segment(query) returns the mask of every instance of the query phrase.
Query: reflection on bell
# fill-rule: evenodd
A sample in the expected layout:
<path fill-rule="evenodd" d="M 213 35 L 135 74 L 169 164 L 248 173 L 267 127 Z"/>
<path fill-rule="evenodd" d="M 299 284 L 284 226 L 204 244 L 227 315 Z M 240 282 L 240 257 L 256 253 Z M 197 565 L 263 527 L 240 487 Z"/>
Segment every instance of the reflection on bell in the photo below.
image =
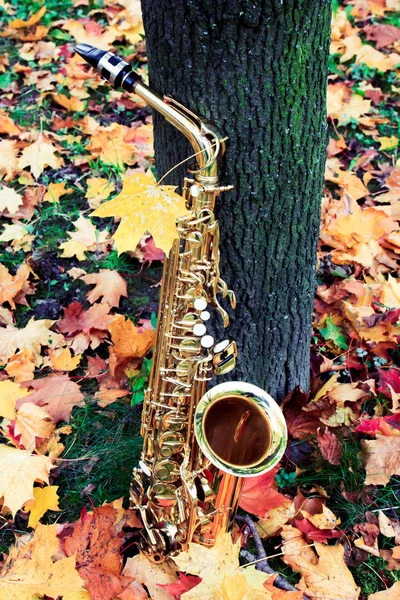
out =
<path fill-rule="evenodd" d="M 236 342 L 234 341 L 225 340 L 217 344 L 214 348 L 213 364 L 214 368 L 214 374 L 219 375 L 228 373 L 236 366 L 236 359 L 238 354 Z"/>

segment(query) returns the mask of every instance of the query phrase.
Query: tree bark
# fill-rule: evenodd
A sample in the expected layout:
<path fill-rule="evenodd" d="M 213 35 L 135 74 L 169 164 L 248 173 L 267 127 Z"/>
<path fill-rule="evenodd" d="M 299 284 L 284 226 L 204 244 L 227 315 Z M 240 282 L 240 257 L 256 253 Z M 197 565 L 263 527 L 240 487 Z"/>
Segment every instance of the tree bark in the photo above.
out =
<path fill-rule="evenodd" d="M 214 122 L 229 139 L 225 157 L 222 162 L 222 184 L 233 184 L 236 191 L 223 194 L 218 200 L 217 213 L 221 228 L 221 274 L 236 293 L 238 301 L 227 334 L 237 341 L 239 349 L 238 367 L 232 372 L 233 378 L 258 384 L 279 400 L 296 385 L 309 387 L 309 356 L 317 239 L 327 136 L 325 103 L 330 31 L 331 0 L 174 0 L 141 0 L 147 45 L 150 84 L 155 89 L 169 94 L 195 112 Z M 158 115 L 154 115 L 156 164 L 158 177 L 191 153 L 183 136 Z M 167 183 L 180 184 L 187 169 L 184 165 L 169 176 Z"/>

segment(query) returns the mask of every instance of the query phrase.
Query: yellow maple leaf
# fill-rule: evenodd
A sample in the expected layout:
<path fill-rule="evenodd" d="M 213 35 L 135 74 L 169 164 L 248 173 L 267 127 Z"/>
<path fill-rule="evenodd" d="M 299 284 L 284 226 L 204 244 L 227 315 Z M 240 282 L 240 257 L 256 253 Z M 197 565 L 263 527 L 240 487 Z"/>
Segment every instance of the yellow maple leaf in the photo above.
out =
<path fill-rule="evenodd" d="M 11 215 L 17 211 L 19 206 L 23 203 L 23 199 L 21 195 L 17 193 L 14 189 L 3 185 L 0 189 L 0 212 L 7 210 Z"/>
<path fill-rule="evenodd" d="M 73 190 L 71 188 L 65 189 L 66 183 L 62 182 L 54 183 L 53 182 L 49 184 L 47 191 L 43 197 L 43 201 L 46 201 L 54 203 L 58 203 L 60 198 L 61 197 L 66 194 L 71 194 Z"/>
<path fill-rule="evenodd" d="M 315 542 L 312 549 L 301 533 L 296 528 L 285 524 L 282 529 L 282 535 L 284 542 L 282 549 L 283 553 L 283 561 L 297 572 L 301 573 L 302 577 L 296 587 L 306 595 L 316 599 L 326 600 L 331 597 L 337 600 L 358 600 L 360 589 L 356 584 L 350 571 L 344 561 L 344 549 L 342 545 L 329 546 L 321 543 Z"/>
<path fill-rule="evenodd" d="M 142 236 L 146 231 L 152 234 L 156 246 L 168 254 L 173 242 L 178 236 L 176 228 L 176 220 L 188 212 L 183 198 L 175 192 L 176 186 L 157 186 L 153 176 L 149 174 L 138 173 L 133 175 L 122 176 L 123 186 L 121 193 L 110 201 L 103 204 L 93 212 L 92 216 L 106 217 L 110 216 L 119 217 L 122 221 L 113 237 L 119 253 L 130 250 L 134 251 Z"/>
<path fill-rule="evenodd" d="M 79 242 L 72 240 L 68 240 L 59 245 L 59 249 L 63 251 L 63 252 L 60 256 L 64 258 L 71 258 L 75 256 L 79 261 L 83 261 L 87 259 L 86 258 L 85 251 L 87 251 L 87 247 L 83 244 Z"/>
<path fill-rule="evenodd" d="M 49 330 L 55 321 L 45 319 L 36 321 L 32 317 L 25 328 L 19 329 L 11 324 L 5 328 L 0 329 L 0 361 L 5 362 L 19 350 L 28 349 L 32 352 L 36 366 L 40 366 L 43 361 L 41 354 L 42 346 L 51 347 L 55 347 L 64 339 L 62 335 Z"/>
<path fill-rule="evenodd" d="M 57 537 L 56 525 L 45 525 L 39 524 L 35 531 L 33 540 L 25 544 L 17 544 L 12 548 L 0 574 L 0 600 L 32 600 L 32 598 L 45 595 L 52 598 L 57 598 L 82 589 L 84 584 L 75 567 L 76 563 L 75 557 L 62 558 L 58 560 L 54 559 L 59 547 L 59 541 Z"/>
<path fill-rule="evenodd" d="M 0 416 L 12 420 L 15 418 L 15 408 L 17 400 L 29 394 L 29 392 L 26 388 L 22 388 L 16 383 L 9 380 L 5 380 L 0 382 Z"/>
<path fill-rule="evenodd" d="M 38 481 L 49 483 L 49 475 L 50 471 L 54 466 L 50 458 L 40 455 L 33 455 L 30 451 L 13 448 L 3 444 L 0 448 L 0 497 L 4 497 L 4 507 L 8 508 L 14 516 L 19 509 L 28 501 L 34 498 L 33 493 L 33 482 Z"/>
<path fill-rule="evenodd" d="M 103 200 L 105 200 L 109 197 L 111 193 L 115 191 L 115 187 L 113 183 L 107 179 L 103 178 L 91 178 L 87 180 L 87 184 L 88 188 L 85 196 L 88 200 L 89 206 L 93 209 L 97 208 Z"/>
<path fill-rule="evenodd" d="M 377 141 L 379 141 L 380 145 L 380 150 L 393 149 L 397 147 L 398 145 L 399 140 L 396 136 L 386 137 L 387 136 L 377 137 Z"/>
<path fill-rule="evenodd" d="M 64 163 L 62 158 L 55 155 L 58 149 L 45 135 L 40 134 L 37 141 L 24 148 L 18 162 L 19 168 L 30 167 L 33 175 L 37 180 L 47 165 L 55 169 L 60 168 Z"/>
<path fill-rule="evenodd" d="M 68 347 L 63 349 L 55 350 L 51 352 L 50 357 L 51 362 L 54 370 L 63 371 L 72 371 L 78 367 L 82 356 L 82 354 L 78 354 L 77 356 L 72 356 L 71 350 Z"/>
<path fill-rule="evenodd" d="M 59 497 L 57 493 L 58 486 L 47 486 L 43 487 L 34 487 L 33 489 L 34 501 L 29 502 L 24 508 L 24 512 L 30 512 L 28 524 L 29 527 L 36 528 L 41 518 L 48 510 L 60 511 L 58 503 Z"/>
<path fill-rule="evenodd" d="M 189 549 L 173 559 L 179 570 L 196 575 L 202 578 L 202 582 L 181 596 L 186 600 L 254 600 L 263 599 L 267 600 L 272 597 L 263 584 L 268 579 L 264 572 L 256 571 L 254 565 L 243 569 L 239 569 L 239 561 L 240 539 L 236 543 L 232 543 L 231 533 L 221 532 L 218 536 L 215 544 L 211 549 L 191 541 Z"/>

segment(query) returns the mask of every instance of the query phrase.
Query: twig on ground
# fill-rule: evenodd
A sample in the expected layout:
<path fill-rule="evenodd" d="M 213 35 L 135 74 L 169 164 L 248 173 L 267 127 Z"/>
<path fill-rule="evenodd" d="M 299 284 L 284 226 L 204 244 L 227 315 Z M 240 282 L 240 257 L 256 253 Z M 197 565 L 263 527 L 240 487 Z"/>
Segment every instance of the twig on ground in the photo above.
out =
<path fill-rule="evenodd" d="M 250 516 L 243 516 L 237 515 L 236 520 L 241 523 L 244 523 L 249 529 L 257 550 L 257 557 L 246 550 L 242 550 L 239 555 L 249 563 L 262 559 L 259 563 L 256 564 L 256 569 L 264 572 L 268 574 L 276 574 L 276 571 L 269 565 L 266 553 L 260 537 L 255 524 Z M 298 591 L 295 587 L 290 584 L 282 575 L 278 574 L 274 581 L 274 585 L 280 589 L 287 591 Z M 303 600 L 310 600 L 307 596 L 303 595 Z"/>

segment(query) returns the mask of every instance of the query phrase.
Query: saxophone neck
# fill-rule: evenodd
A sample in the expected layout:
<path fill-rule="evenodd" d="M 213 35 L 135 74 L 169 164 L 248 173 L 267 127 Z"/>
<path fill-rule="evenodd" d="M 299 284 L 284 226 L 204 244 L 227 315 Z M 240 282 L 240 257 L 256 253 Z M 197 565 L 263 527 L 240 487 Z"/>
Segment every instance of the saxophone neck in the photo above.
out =
<path fill-rule="evenodd" d="M 189 171 L 194 174 L 196 180 L 202 183 L 216 184 L 218 180 L 218 173 L 217 162 L 225 150 L 225 144 L 215 127 L 206 120 L 198 116 L 181 104 L 169 96 L 161 96 L 144 83 L 140 82 L 135 85 L 135 93 L 140 97 L 156 111 L 163 115 L 165 119 L 183 134 L 189 141 L 195 153 L 195 163 L 189 167 Z"/>
<path fill-rule="evenodd" d="M 224 152 L 224 144 L 218 132 L 213 125 L 198 116 L 169 96 L 162 96 L 153 90 L 143 82 L 139 74 L 132 70 L 131 66 L 123 59 L 109 52 L 81 42 L 73 48 L 85 61 L 99 72 L 102 78 L 108 80 L 116 89 L 121 88 L 129 92 L 134 92 L 155 110 L 161 114 L 175 127 L 185 135 L 193 147 L 195 155 L 195 166 L 189 170 L 195 175 L 196 180 L 202 183 L 216 184 L 218 180 L 217 173 L 217 161 Z"/>

